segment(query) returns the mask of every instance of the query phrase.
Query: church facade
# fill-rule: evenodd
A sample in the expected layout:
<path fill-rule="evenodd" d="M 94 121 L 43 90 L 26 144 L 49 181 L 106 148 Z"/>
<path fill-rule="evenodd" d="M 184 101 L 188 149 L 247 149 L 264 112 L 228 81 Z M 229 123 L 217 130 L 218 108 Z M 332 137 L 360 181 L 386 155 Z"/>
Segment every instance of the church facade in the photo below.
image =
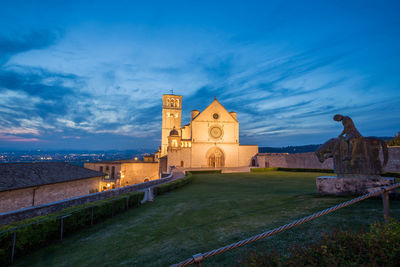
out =
<path fill-rule="evenodd" d="M 161 158 L 167 159 L 167 165 L 172 166 L 188 168 L 210 168 L 239 167 L 250 166 L 254 165 L 255 157 L 258 152 L 258 146 L 254 145 L 240 145 L 239 140 L 239 125 L 236 112 L 228 112 L 220 102 L 216 98 L 206 109 L 201 112 L 197 110 L 192 110 L 190 123 L 183 126 L 181 125 L 182 105 L 182 96 L 178 95 L 169 94 L 163 96 L 162 123 L 162 135 L 161 146 L 158 155 Z"/>

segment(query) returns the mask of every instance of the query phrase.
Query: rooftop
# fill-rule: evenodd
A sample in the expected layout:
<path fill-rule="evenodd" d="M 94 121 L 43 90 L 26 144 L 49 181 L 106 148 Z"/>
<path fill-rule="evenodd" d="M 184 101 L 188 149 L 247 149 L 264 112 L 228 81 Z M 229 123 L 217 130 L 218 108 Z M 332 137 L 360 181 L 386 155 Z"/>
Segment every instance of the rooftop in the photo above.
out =
<path fill-rule="evenodd" d="M 6 163 L 0 164 L 0 191 L 4 191 L 44 185 L 77 180 L 101 176 L 105 176 L 103 173 L 87 169 L 86 168 L 62 162 L 39 162 L 37 163 Z"/>

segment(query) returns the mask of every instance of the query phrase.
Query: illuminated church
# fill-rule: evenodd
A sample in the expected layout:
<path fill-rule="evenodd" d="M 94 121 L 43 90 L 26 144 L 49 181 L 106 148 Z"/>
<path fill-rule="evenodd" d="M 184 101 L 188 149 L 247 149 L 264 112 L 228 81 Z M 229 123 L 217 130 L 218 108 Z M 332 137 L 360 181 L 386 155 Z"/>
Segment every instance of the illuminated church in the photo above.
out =
<path fill-rule="evenodd" d="M 201 112 L 197 110 L 191 110 L 191 120 L 189 124 L 181 126 L 182 104 L 182 96 L 173 94 L 163 95 L 162 124 L 162 137 L 161 146 L 157 154 L 158 157 L 166 159 L 168 166 L 172 166 L 188 168 L 211 168 L 234 167 L 251 166 L 258 151 L 258 146 L 254 145 L 239 145 L 239 125 L 236 112 L 228 112 L 216 98 L 206 109 Z"/>

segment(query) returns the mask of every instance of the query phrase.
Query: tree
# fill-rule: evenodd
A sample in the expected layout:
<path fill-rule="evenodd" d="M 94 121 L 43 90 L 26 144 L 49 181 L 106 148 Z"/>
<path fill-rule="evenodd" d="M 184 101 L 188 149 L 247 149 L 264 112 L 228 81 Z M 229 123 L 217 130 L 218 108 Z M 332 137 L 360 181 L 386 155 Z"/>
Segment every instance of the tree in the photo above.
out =
<path fill-rule="evenodd" d="M 392 139 L 387 142 L 388 146 L 400 146 L 400 130 L 397 135 L 395 134 L 393 139 Z"/>

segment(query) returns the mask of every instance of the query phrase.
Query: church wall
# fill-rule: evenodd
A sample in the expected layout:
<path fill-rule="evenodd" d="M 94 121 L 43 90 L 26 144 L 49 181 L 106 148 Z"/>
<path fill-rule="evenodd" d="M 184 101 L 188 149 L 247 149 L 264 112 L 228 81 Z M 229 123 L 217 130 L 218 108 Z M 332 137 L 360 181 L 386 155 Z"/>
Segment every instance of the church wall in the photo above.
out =
<path fill-rule="evenodd" d="M 172 150 L 168 151 L 168 166 L 172 166 L 181 167 L 183 160 L 183 167 L 191 167 L 191 148 L 182 148 L 178 150 Z"/>
<path fill-rule="evenodd" d="M 188 126 L 184 126 L 182 129 L 182 139 L 191 139 L 191 129 L 190 125 Z"/>
<path fill-rule="evenodd" d="M 240 147 L 239 145 L 239 166 L 251 166 L 251 162 L 252 158 L 258 154 L 258 146 L 254 145 L 245 146 L 241 145 Z"/>
<path fill-rule="evenodd" d="M 138 163 L 134 162 L 136 163 L 122 163 L 121 170 L 125 177 L 121 179 L 121 184 L 122 186 L 131 185 L 139 183 L 143 183 L 147 178 L 149 181 L 154 180 L 160 178 L 159 175 L 159 164 L 156 162 L 152 163 L 148 162 L 142 162 Z"/>

